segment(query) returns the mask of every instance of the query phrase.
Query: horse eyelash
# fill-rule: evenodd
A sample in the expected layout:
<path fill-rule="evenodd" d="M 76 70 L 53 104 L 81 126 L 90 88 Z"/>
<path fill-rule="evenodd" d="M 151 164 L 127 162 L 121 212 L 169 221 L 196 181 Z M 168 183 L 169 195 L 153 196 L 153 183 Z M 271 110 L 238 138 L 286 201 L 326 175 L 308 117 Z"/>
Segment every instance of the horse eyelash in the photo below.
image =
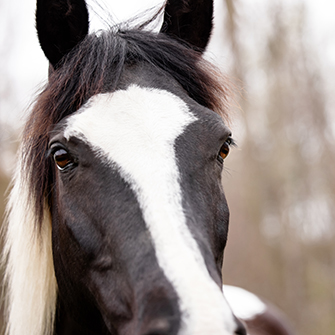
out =
<path fill-rule="evenodd" d="M 237 148 L 238 148 L 238 146 L 237 142 L 233 137 L 229 137 L 227 140 L 228 143 L 230 147 Z"/>

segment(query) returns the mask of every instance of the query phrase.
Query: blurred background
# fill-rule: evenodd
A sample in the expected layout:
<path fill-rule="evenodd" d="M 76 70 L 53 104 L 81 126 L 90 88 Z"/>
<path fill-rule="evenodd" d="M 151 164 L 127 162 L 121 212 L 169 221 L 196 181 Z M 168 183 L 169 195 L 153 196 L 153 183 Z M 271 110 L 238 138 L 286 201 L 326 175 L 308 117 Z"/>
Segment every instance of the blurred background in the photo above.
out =
<path fill-rule="evenodd" d="M 298 335 L 335 335 L 335 329 L 335 145 L 335 3 L 330 0 L 216 0 L 215 32 L 206 56 L 216 62 L 230 78 L 234 86 L 235 96 L 232 104 L 231 127 L 239 147 L 233 150 L 227 162 L 223 177 L 223 181 L 231 213 L 230 233 L 224 261 L 224 280 L 226 284 L 241 286 L 276 304 L 288 315 Z M 21 127 L 29 105 L 46 80 L 48 65 L 39 49 L 34 26 L 35 0 L 0 1 L 0 214 L 2 218 L 5 194 L 15 162 L 15 154 Z M 105 0 L 106 6 L 112 8 L 117 23 L 145 9 L 162 2 L 158 0 L 127 1 Z"/>

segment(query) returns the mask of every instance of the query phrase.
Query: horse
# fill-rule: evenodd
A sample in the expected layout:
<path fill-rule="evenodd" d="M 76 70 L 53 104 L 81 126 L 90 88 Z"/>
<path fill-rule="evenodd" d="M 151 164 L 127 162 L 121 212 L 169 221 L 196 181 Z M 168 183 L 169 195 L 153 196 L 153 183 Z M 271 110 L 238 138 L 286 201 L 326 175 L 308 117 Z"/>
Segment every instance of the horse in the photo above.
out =
<path fill-rule="evenodd" d="M 242 320 L 245 325 L 249 335 L 294 335 L 295 332 L 291 323 L 282 311 L 271 303 L 240 287 L 225 285 L 223 287 L 223 291 L 228 302 L 235 316 Z"/>
<path fill-rule="evenodd" d="M 8 322 L 7 335 L 97 335 L 193 335 L 218 334 L 222 335 L 245 334 L 244 327 L 233 314 L 222 292 L 221 270 L 228 229 L 229 211 L 221 183 L 221 176 L 225 160 L 234 142 L 227 124 L 228 82 L 202 57 L 209 40 L 212 28 L 213 2 L 209 0 L 170 0 L 165 4 L 162 29 L 155 33 L 145 30 L 148 22 L 133 28 L 120 25 L 90 35 L 88 10 L 84 0 L 37 0 L 36 25 L 40 45 L 50 65 L 48 82 L 33 106 L 24 128 L 17 166 L 9 199 L 5 230 L 5 248 Z"/>

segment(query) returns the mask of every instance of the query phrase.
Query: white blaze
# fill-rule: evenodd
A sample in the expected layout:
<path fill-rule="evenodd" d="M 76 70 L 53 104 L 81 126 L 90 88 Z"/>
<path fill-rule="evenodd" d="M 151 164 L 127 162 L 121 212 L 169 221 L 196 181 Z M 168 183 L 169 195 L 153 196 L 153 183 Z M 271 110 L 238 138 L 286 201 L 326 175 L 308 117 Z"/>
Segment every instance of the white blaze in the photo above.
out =
<path fill-rule="evenodd" d="M 95 96 L 80 111 L 69 118 L 64 137 L 76 136 L 87 142 L 105 158 L 118 166 L 121 175 L 131 186 L 142 210 L 144 219 L 153 241 L 158 262 L 164 273 L 175 289 L 179 298 L 182 315 L 182 326 L 179 335 L 205 335 L 209 334 L 232 335 L 235 328 L 231 310 L 226 302 L 220 289 L 210 277 L 201 253 L 187 226 L 182 206 L 182 199 L 174 147 L 175 141 L 188 125 L 197 120 L 183 100 L 166 91 L 132 86 L 125 90 Z"/>

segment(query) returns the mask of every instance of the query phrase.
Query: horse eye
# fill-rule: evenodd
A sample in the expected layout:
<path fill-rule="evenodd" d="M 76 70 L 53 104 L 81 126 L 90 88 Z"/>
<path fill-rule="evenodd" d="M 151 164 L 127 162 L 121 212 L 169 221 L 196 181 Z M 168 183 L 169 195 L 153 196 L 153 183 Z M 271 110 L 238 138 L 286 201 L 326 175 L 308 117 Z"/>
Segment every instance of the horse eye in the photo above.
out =
<path fill-rule="evenodd" d="M 74 164 L 74 161 L 71 155 L 64 149 L 58 149 L 53 153 L 54 160 L 59 170 L 63 171 L 65 170 Z"/>
<path fill-rule="evenodd" d="M 229 154 L 231 145 L 235 144 L 234 143 L 233 139 L 229 137 L 224 143 L 220 149 L 219 153 L 217 157 L 218 161 L 222 164 L 224 160 L 228 155 Z"/>

